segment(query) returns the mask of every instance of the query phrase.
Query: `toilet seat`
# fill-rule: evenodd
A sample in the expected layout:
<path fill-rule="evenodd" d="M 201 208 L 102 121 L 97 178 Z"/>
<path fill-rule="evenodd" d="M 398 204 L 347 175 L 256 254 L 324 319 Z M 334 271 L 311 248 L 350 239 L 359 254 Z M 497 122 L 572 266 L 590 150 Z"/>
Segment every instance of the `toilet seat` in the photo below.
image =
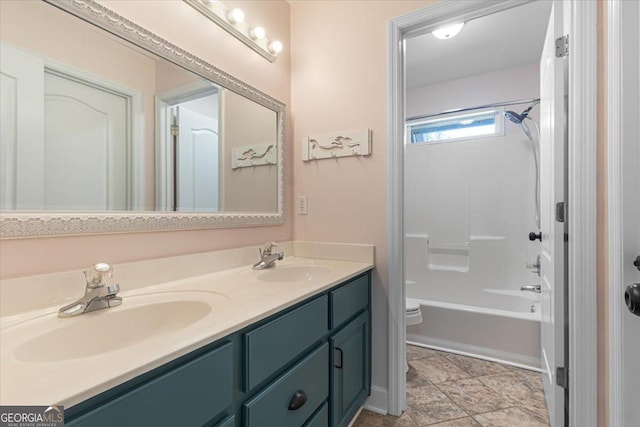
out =
<path fill-rule="evenodd" d="M 406 298 L 406 306 L 405 310 L 406 320 L 406 324 L 409 326 L 420 324 L 423 320 L 422 316 L 421 307 L 418 301 L 411 298 Z"/>

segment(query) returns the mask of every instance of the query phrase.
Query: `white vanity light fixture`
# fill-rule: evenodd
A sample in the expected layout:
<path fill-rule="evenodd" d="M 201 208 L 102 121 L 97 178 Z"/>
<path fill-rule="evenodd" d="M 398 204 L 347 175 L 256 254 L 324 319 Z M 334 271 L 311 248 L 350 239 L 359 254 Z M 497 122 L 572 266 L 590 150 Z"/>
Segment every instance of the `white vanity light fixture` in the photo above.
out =
<path fill-rule="evenodd" d="M 250 30 L 250 36 L 255 40 L 260 40 L 265 38 L 266 36 L 266 32 L 263 27 L 257 26 Z"/>
<path fill-rule="evenodd" d="M 458 23 L 445 26 L 437 29 L 432 32 L 433 36 L 439 39 L 448 39 L 453 37 L 459 33 L 464 26 L 464 22 Z"/>
<path fill-rule="evenodd" d="M 269 45 L 268 47 L 271 52 L 276 55 L 278 54 L 282 51 L 283 47 L 282 43 L 278 41 L 275 41 L 270 44 Z"/>
<path fill-rule="evenodd" d="M 227 14 L 227 18 L 230 23 L 234 24 L 238 24 L 244 22 L 245 18 L 244 12 L 240 9 L 238 7 Z"/>
<path fill-rule="evenodd" d="M 215 0 L 182 0 L 197 10 L 209 19 L 214 22 L 248 46 L 271 62 L 275 61 L 278 54 L 282 51 L 283 47 L 282 43 L 278 41 L 270 41 L 266 36 L 266 30 L 262 27 L 249 24 L 245 19 L 245 13 L 240 9 L 229 9 L 223 2 Z"/>

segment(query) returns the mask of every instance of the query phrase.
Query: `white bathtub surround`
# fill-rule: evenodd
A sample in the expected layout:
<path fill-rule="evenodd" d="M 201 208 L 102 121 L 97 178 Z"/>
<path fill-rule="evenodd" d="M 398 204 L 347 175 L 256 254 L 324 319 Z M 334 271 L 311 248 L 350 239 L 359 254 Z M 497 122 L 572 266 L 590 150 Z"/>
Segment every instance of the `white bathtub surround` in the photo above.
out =
<path fill-rule="evenodd" d="M 199 320 L 181 329 L 152 337 L 127 347 L 88 357 L 48 362 L 18 360 L 16 356 L 21 345 L 59 322 L 83 322 L 84 316 L 101 315 L 100 311 L 65 319 L 58 319 L 57 311 L 64 303 L 78 298 L 84 292 L 84 280 L 81 270 L 49 275 L 0 281 L 0 363 L 2 367 L 0 382 L 0 404 L 31 404 L 41 402 L 69 407 L 216 340 L 372 268 L 373 257 L 362 256 L 364 245 L 358 245 L 352 254 L 348 248 L 340 247 L 341 251 L 361 261 L 342 261 L 331 259 L 334 254 L 326 253 L 324 258 L 296 257 L 293 242 L 280 243 L 279 250 L 285 250 L 285 259 L 275 267 L 316 265 L 321 273 L 308 279 L 288 282 L 263 282 L 257 277 L 266 271 L 253 271 L 250 266 L 258 259 L 258 247 L 253 247 L 114 265 L 114 283 L 120 284 L 124 308 L 129 301 L 150 297 L 156 299 L 169 298 L 170 293 L 196 293 L 203 298 L 226 298 L 226 303 L 214 305 L 215 309 L 206 314 Z M 374 254 L 371 245 L 367 253 Z M 313 250 L 322 255 L 322 250 Z"/>

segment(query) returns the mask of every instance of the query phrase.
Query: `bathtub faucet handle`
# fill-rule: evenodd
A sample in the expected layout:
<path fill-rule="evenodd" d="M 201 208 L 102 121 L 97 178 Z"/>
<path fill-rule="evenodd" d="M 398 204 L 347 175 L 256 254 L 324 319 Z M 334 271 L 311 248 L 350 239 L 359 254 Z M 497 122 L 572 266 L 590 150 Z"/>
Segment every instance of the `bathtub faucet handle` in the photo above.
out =
<path fill-rule="evenodd" d="M 541 272 L 541 260 L 540 255 L 537 255 L 535 262 L 526 264 L 526 268 L 532 270 L 531 272 L 540 276 Z"/>

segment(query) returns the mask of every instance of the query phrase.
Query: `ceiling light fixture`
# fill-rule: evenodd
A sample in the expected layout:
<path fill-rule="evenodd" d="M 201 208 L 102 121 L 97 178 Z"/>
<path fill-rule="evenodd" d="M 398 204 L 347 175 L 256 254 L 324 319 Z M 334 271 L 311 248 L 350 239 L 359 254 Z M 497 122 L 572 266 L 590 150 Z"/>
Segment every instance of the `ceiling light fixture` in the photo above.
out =
<path fill-rule="evenodd" d="M 439 39 L 448 39 L 453 37 L 459 33 L 464 26 L 464 22 L 458 23 L 450 25 L 437 29 L 432 32 L 433 36 Z"/>
<path fill-rule="evenodd" d="M 245 13 L 240 9 L 229 9 L 222 1 L 204 0 L 182 0 L 186 3 L 201 13 L 206 17 L 217 24 L 245 44 L 271 62 L 275 61 L 278 55 L 283 49 L 282 43 L 278 41 L 271 41 L 266 38 L 266 32 L 264 28 L 260 26 L 252 25 L 245 21 Z"/>

